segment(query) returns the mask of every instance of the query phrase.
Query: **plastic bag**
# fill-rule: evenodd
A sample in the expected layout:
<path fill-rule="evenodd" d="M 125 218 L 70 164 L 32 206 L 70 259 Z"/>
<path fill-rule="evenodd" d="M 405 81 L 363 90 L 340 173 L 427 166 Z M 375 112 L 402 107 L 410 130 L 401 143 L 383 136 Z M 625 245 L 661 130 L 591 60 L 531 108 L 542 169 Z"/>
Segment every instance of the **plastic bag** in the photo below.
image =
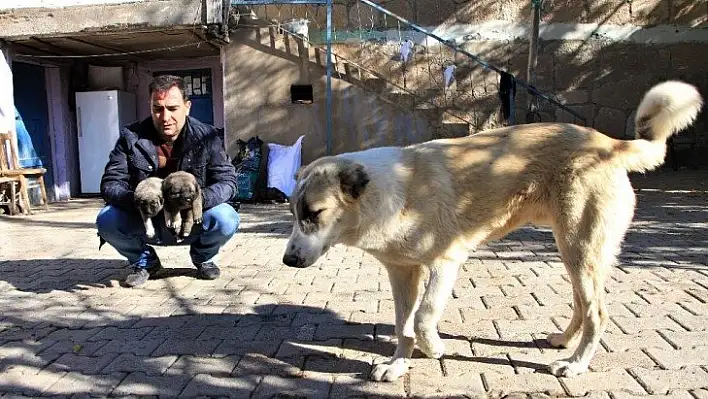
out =
<path fill-rule="evenodd" d="M 293 145 L 289 146 L 271 143 L 268 143 L 269 150 L 268 161 L 268 173 L 267 186 L 277 188 L 289 198 L 295 190 L 296 185 L 295 174 L 301 165 L 301 151 L 304 135 L 299 137 Z"/>

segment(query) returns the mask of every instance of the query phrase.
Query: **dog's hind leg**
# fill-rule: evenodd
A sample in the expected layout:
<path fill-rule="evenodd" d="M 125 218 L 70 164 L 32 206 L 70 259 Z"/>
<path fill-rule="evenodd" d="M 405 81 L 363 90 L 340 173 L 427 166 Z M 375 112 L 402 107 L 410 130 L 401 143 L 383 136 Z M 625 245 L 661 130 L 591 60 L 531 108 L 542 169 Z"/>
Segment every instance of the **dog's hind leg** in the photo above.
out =
<path fill-rule="evenodd" d="M 573 355 L 566 359 L 555 361 L 550 366 L 551 373 L 556 376 L 571 377 L 586 372 L 590 362 L 596 351 L 601 337 L 605 330 L 609 319 L 604 296 L 604 283 L 606 271 L 609 265 L 604 264 L 597 258 L 590 257 L 584 259 L 579 263 L 572 264 L 569 268 L 575 269 L 571 272 L 571 278 L 574 294 L 577 298 L 572 319 L 565 331 L 558 335 L 552 334 L 547 338 L 551 344 L 567 346 L 569 343 L 576 342 L 582 326 L 582 334 L 578 345 Z"/>
<path fill-rule="evenodd" d="M 438 334 L 437 325 L 442 316 L 446 305 L 451 295 L 457 276 L 459 268 L 466 258 L 467 251 L 459 251 L 464 252 L 465 256 L 446 257 L 435 262 L 429 267 L 430 273 L 428 284 L 420 305 L 416 313 L 414 325 L 418 346 L 425 355 L 432 358 L 440 358 L 444 353 L 445 347 Z"/>
<path fill-rule="evenodd" d="M 580 194 L 575 197 L 580 199 L 568 209 L 559 213 L 566 216 L 554 228 L 554 235 L 573 286 L 574 298 L 574 315 L 564 334 L 548 336 L 552 344 L 567 344 L 576 340 L 578 333 L 581 329 L 580 341 L 574 353 L 569 358 L 553 362 L 550 366 L 551 373 L 556 376 L 570 377 L 586 372 L 596 351 L 609 319 L 605 299 L 605 280 L 615 260 L 625 233 L 630 224 L 633 215 L 634 201 L 633 193 L 627 182 L 621 181 L 602 192 Z"/>
<path fill-rule="evenodd" d="M 179 235 L 180 238 L 184 238 L 190 235 L 191 232 L 194 225 L 194 221 L 193 212 L 191 208 L 189 209 L 181 210 L 180 212 L 182 220 Z"/>
<path fill-rule="evenodd" d="M 415 344 L 414 319 L 414 314 L 417 302 L 421 272 L 421 266 L 398 266 L 386 265 L 391 285 L 395 309 L 395 331 L 397 338 L 397 345 L 394 355 L 388 362 L 376 365 L 371 372 L 370 378 L 375 381 L 394 381 L 408 371 Z"/>
<path fill-rule="evenodd" d="M 575 344 L 579 337 L 582 326 L 583 316 L 584 312 L 582 307 L 583 303 L 580 298 L 580 295 L 574 284 L 573 287 L 573 313 L 570 321 L 563 333 L 552 333 L 548 335 L 547 340 L 552 347 L 559 348 L 566 348 Z"/>
<path fill-rule="evenodd" d="M 192 204 L 192 208 L 193 219 L 195 224 L 201 224 L 203 221 L 203 202 L 201 192 L 198 192 L 197 196 L 194 200 Z"/>

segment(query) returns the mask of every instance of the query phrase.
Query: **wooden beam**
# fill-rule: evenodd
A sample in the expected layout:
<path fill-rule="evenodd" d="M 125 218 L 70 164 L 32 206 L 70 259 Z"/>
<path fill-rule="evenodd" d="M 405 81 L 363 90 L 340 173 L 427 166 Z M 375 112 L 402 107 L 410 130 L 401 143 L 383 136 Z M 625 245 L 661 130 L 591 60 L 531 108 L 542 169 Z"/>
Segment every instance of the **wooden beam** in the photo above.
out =
<path fill-rule="evenodd" d="M 91 46 L 105 50 L 111 51 L 114 53 L 125 53 L 130 51 L 116 46 L 110 45 L 112 46 L 97 43 L 74 37 L 67 36 L 63 38 L 69 40 Z M 138 59 L 146 59 L 138 54 L 129 54 L 125 57 L 130 57 Z"/>
<path fill-rule="evenodd" d="M 75 51 L 68 49 L 62 47 L 44 39 L 39 38 L 35 37 L 31 37 L 31 40 L 33 40 L 44 45 L 49 47 L 50 48 L 59 50 L 61 55 L 83 55 Z"/>
<path fill-rule="evenodd" d="M 29 49 L 30 50 L 34 52 L 38 52 L 42 54 L 39 55 L 51 55 L 58 56 L 62 54 L 56 52 L 44 49 L 37 48 L 29 45 L 11 41 L 6 42 L 12 47 Z M 16 55 L 22 55 L 20 54 L 13 54 Z"/>

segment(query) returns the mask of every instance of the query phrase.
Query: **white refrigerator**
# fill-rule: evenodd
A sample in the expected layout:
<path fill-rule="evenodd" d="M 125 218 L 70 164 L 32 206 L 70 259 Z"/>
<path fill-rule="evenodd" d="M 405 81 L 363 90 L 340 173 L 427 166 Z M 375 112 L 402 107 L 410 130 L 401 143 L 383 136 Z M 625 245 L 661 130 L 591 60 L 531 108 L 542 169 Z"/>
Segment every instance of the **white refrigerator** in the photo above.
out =
<path fill-rule="evenodd" d="M 76 109 L 78 144 L 81 190 L 82 194 L 100 194 L 100 181 L 110 154 L 115 145 L 122 127 L 136 121 L 136 102 L 134 94 L 116 90 L 76 92 Z"/>

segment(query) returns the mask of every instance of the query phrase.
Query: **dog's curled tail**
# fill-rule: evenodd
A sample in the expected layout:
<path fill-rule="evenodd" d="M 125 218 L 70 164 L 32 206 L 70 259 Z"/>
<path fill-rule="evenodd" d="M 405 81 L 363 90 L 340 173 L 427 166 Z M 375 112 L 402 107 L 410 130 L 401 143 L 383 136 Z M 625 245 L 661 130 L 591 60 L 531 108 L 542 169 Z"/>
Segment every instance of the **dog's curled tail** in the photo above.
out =
<path fill-rule="evenodd" d="M 635 121 L 635 140 L 623 144 L 623 161 L 625 169 L 632 171 L 642 172 L 654 169 L 663 163 L 666 155 L 666 142 L 670 137 L 691 125 L 696 118 L 703 105 L 703 100 L 697 89 L 690 84 L 674 80 L 658 83 L 646 92 L 637 109 Z"/>

